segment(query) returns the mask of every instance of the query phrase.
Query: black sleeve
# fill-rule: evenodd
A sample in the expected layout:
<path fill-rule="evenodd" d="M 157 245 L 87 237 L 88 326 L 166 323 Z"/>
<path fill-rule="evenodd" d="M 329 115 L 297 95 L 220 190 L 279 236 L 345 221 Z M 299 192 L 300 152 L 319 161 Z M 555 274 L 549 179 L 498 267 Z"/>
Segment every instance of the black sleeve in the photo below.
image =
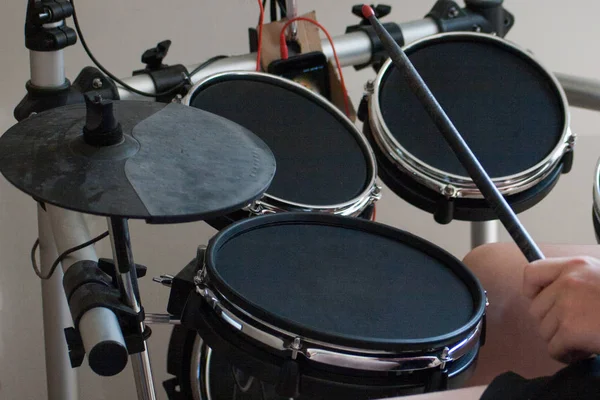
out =
<path fill-rule="evenodd" d="M 574 399 L 583 400 L 600 399 L 600 359 L 596 357 L 572 364 L 550 377 L 539 378 L 528 380 L 512 372 L 505 373 L 495 378 L 482 395 L 481 400 L 502 400 L 506 399 L 517 400 L 553 400 Z"/>

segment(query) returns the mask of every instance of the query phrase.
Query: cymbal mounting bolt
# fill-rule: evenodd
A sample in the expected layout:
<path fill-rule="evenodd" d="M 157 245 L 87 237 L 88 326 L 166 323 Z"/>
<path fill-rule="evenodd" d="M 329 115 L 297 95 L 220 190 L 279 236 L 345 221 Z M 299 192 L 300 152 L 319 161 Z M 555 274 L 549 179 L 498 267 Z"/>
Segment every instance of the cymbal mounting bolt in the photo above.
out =
<path fill-rule="evenodd" d="M 451 7 L 448 11 L 448 17 L 451 18 L 456 18 L 459 14 L 459 12 L 458 8 L 454 7 Z"/>

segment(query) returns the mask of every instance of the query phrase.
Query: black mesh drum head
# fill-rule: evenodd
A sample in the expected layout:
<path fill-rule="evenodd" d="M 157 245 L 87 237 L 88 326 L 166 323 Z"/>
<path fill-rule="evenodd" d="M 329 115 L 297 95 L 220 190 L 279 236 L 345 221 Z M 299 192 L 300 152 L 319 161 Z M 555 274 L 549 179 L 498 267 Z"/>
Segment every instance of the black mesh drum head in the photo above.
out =
<path fill-rule="evenodd" d="M 345 118 L 330 104 L 308 90 L 281 78 L 259 73 L 226 73 L 209 79 L 207 83 L 202 83 L 189 96 L 189 105 L 220 115 L 249 129 L 266 142 L 275 155 L 277 166 L 276 174 L 267 194 L 285 201 L 307 205 L 324 206 L 346 203 L 358 197 L 367 190 L 369 184 L 374 178 L 374 162 L 369 157 L 369 145 L 360 139 L 360 134 L 351 122 Z"/>
<path fill-rule="evenodd" d="M 502 41 L 482 35 L 466 34 L 440 36 L 408 47 L 405 51 L 414 65 L 483 166 L 492 178 L 505 177 L 524 172 L 542 162 L 559 144 L 567 126 L 565 104 L 557 85 L 546 71 L 526 54 Z M 386 126 L 398 143 L 410 154 L 432 167 L 450 174 L 468 176 L 449 146 L 395 67 L 390 65 L 381 80 L 379 90 L 379 101 L 381 113 Z"/>
<path fill-rule="evenodd" d="M 457 259 L 434 245 L 408 233 L 383 225 L 359 219 L 318 214 L 289 213 L 255 218 L 233 225 L 212 239 L 207 252 L 206 263 L 209 282 L 227 299 L 253 316 L 280 329 L 310 338 L 340 345 L 381 350 L 425 349 L 435 345 L 447 345 L 473 329 L 481 319 L 484 309 L 483 292 L 477 280 Z"/>

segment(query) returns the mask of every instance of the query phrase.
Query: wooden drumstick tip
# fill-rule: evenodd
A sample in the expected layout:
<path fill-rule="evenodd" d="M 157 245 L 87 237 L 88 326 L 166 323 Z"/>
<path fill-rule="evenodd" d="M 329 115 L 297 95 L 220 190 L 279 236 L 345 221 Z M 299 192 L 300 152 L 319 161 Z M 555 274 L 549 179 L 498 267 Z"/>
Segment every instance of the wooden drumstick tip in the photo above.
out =
<path fill-rule="evenodd" d="M 362 13 L 364 17 L 368 19 L 373 16 L 375 15 L 374 10 L 369 5 L 365 4 L 362 7 Z"/>

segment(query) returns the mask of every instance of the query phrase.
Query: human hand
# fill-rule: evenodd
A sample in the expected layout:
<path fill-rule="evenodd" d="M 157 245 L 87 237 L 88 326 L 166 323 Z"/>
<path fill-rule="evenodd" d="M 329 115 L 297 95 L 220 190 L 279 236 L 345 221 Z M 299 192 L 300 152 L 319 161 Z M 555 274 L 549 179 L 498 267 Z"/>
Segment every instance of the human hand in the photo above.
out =
<path fill-rule="evenodd" d="M 590 257 L 573 257 L 569 258 L 556 258 L 537 261 L 525 266 L 523 294 L 531 300 L 530 313 L 537 321 L 542 338 L 547 342 L 549 354 L 558 361 L 569 363 L 600 353 L 600 260 Z"/>

